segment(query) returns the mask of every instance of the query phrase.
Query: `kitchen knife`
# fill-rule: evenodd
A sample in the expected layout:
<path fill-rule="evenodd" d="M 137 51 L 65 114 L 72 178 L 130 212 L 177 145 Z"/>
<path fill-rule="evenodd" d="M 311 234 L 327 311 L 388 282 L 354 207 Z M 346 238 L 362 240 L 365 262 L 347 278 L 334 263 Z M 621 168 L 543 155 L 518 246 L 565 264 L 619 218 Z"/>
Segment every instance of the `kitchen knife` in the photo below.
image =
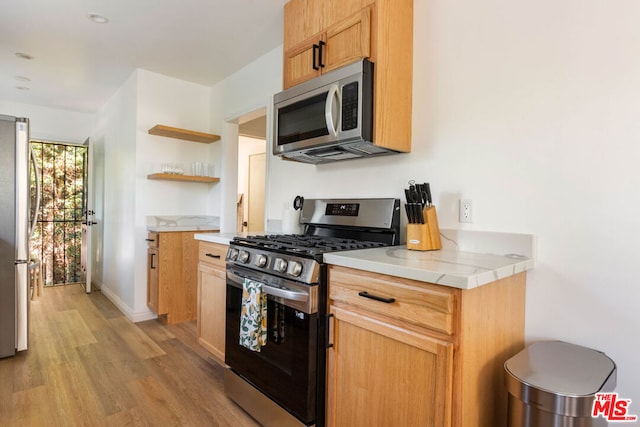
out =
<path fill-rule="evenodd" d="M 416 187 L 420 197 L 420 202 L 423 208 L 424 207 L 428 204 L 427 203 L 426 184 L 417 184 Z"/>
<path fill-rule="evenodd" d="M 405 203 L 405 208 L 407 216 L 408 222 L 409 223 L 413 223 L 413 217 L 412 208 L 411 208 L 409 203 Z"/>
<path fill-rule="evenodd" d="M 417 223 L 423 224 L 425 223 L 424 219 L 424 215 L 423 208 L 422 204 L 418 203 L 419 204 L 415 204 L 416 214 L 417 217 L 416 220 Z"/>
<path fill-rule="evenodd" d="M 428 183 L 424 183 L 426 195 L 428 206 L 431 206 L 432 204 L 432 198 L 430 188 L 430 184 Z"/>
<path fill-rule="evenodd" d="M 411 195 L 409 189 L 404 189 L 406 201 L 405 204 L 405 208 L 407 216 L 407 218 L 409 223 L 413 223 L 413 211 L 411 205 L 410 207 L 411 199 Z"/>

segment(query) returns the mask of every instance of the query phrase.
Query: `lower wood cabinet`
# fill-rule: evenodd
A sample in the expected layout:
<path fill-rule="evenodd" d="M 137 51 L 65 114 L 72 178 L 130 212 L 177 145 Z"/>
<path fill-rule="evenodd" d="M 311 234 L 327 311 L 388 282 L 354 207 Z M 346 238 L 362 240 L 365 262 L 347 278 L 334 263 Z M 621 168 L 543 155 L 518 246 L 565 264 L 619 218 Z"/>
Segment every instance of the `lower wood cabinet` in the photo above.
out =
<path fill-rule="evenodd" d="M 344 426 L 441 426 L 450 425 L 447 419 L 451 404 L 451 373 L 453 362 L 453 344 L 416 333 L 384 322 L 361 311 L 331 307 L 331 313 L 335 316 L 333 349 L 329 353 L 328 367 L 330 379 L 328 405 L 330 409 L 329 425 Z"/>
<path fill-rule="evenodd" d="M 503 384 L 503 362 L 524 348 L 524 317 L 525 273 L 520 274 L 469 290 L 457 289 L 330 265 L 329 278 L 330 347 L 327 354 L 327 426 L 359 426 L 388 425 L 450 427 L 506 427 L 506 390 Z"/>
<path fill-rule="evenodd" d="M 226 302 L 226 279 L 225 258 L 229 245 L 224 245 L 200 241 L 198 271 L 198 311 L 197 324 L 198 342 L 223 363 L 225 356 L 225 324 Z"/>
<path fill-rule="evenodd" d="M 194 320 L 196 316 L 197 294 L 197 265 L 198 249 L 197 242 L 194 238 L 195 232 L 150 232 L 147 237 L 148 247 L 147 274 L 147 304 L 150 309 L 170 323 L 176 323 L 189 320 Z"/>

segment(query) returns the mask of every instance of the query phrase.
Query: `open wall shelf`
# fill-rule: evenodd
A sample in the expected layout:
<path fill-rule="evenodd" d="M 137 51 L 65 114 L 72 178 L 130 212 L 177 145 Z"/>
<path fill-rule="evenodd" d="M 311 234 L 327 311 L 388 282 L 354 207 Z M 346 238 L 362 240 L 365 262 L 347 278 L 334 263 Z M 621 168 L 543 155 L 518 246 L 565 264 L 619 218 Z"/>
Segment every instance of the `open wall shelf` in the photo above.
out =
<path fill-rule="evenodd" d="M 155 173 L 147 176 L 148 179 L 155 180 L 165 180 L 174 181 L 189 182 L 212 183 L 219 182 L 220 178 L 211 177 L 205 176 L 197 176 L 185 175 L 173 174 L 159 173 Z"/>
<path fill-rule="evenodd" d="M 201 143 L 212 143 L 221 139 L 219 135 L 218 135 L 182 129 L 159 124 L 148 130 L 148 134 L 167 137 L 184 140 Z"/>

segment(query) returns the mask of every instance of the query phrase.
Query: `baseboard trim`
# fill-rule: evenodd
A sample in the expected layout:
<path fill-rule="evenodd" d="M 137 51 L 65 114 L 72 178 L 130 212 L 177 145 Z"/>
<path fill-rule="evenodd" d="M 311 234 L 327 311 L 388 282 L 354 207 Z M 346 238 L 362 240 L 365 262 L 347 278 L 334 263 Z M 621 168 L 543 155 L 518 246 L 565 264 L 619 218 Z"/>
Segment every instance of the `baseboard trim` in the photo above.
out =
<path fill-rule="evenodd" d="M 125 303 L 121 300 L 119 296 L 112 291 L 108 287 L 100 285 L 100 290 L 104 296 L 109 299 L 129 320 L 135 323 L 148 320 L 156 319 L 157 315 L 151 311 L 147 310 L 143 312 L 135 312 Z"/>

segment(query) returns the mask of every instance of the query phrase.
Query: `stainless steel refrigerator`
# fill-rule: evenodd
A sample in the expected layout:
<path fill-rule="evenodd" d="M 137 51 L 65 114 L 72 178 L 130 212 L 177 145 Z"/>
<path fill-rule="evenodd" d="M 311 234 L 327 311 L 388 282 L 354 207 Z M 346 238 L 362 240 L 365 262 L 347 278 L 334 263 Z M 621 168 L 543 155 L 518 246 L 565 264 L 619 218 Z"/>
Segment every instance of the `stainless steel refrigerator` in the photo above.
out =
<path fill-rule="evenodd" d="M 30 235 L 36 219 L 37 207 L 31 213 L 30 204 L 30 164 L 35 165 L 29 143 L 29 119 L 0 115 L 0 357 L 12 356 L 18 351 L 26 350 L 28 346 L 29 287 L 28 264 L 30 255 L 29 246 Z"/>

